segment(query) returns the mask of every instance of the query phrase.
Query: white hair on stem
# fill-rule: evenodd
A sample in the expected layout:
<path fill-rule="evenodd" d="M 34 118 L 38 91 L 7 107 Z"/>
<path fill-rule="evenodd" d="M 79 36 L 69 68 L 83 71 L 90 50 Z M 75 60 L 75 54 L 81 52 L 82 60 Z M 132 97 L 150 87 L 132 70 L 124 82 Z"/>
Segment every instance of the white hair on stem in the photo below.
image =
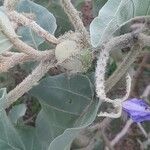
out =
<path fill-rule="evenodd" d="M 131 87 L 131 78 L 129 74 L 127 74 L 126 79 L 126 94 L 123 98 L 119 99 L 115 99 L 113 100 L 109 98 L 106 96 L 105 87 L 105 72 L 107 64 L 109 57 L 109 52 L 107 48 L 105 49 L 104 47 L 100 53 L 99 60 L 98 58 L 97 65 L 95 74 L 96 90 L 97 96 L 99 99 L 100 100 L 110 103 L 114 106 L 117 111 L 116 113 L 111 112 L 111 113 L 105 112 L 101 112 L 97 115 L 100 117 L 103 117 L 118 118 L 121 116 L 122 110 L 122 102 L 126 100 L 129 96 Z"/>

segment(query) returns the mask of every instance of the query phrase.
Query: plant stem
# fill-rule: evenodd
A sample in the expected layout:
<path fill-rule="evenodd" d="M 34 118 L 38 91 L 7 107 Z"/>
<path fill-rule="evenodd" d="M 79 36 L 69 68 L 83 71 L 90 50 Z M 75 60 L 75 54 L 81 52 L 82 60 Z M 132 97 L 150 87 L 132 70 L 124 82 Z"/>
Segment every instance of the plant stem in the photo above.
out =
<path fill-rule="evenodd" d="M 72 4 L 70 0 L 61 0 L 61 3 L 64 10 L 68 16 L 76 31 L 77 31 L 82 34 L 82 38 L 84 43 L 85 41 L 84 46 L 85 44 L 88 48 L 89 46 L 90 41 L 89 38 L 89 34 L 84 26 L 82 21 L 79 15 L 79 13 Z"/>
<path fill-rule="evenodd" d="M 105 88 L 107 93 L 116 83 L 117 83 L 128 70 L 136 59 L 138 55 L 139 55 L 142 50 L 139 45 L 135 45 L 137 46 L 133 46 L 131 49 L 131 50 L 127 55 L 123 61 L 114 73 L 110 76 L 106 82 Z"/>
<path fill-rule="evenodd" d="M 54 66 L 52 62 L 46 61 L 41 61 L 41 63 L 35 68 L 31 74 L 27 76 L 24 80 L 11 91 L 7 94 L 6 99 L 6 105 L 3 107 L 7 108 L 8 107 L 14 102 L 22 96 L 23 96 L 23 94 L 29 91 L 32 87 L 37 85 L 39 80 L 49 71 L 49 69 L 53 67 Z"/>
<path fill-rule="evenodd" d="M 22 24 L 24 26 L 26 26 L 30 28 L 34 31 L 41 37 L 42 37 L 47 40 L 47 41 L 51 43 L 58 44 L 59 42 L 57 38 L 53 35 L 48 32 L 41 27 L 33 20 L 26 17 L 22 14 L 20 14 L 15 11 L 10 11 L 12 12 L 7 12 L 8 16 L 12 21 Z"/>

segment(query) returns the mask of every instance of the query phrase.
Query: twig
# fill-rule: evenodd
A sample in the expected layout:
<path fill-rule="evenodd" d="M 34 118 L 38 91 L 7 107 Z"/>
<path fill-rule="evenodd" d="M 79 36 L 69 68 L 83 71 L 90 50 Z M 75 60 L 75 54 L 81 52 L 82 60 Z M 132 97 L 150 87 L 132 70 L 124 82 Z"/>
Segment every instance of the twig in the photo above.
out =
<path fill-rule="evenodd" d="M 130 46 L 134 44 L 134 40 L 133 40 L 134 38 L 132 34 L 128 33 L 129 34 L 122 35 L 118 37 L 116 37 L 112 39 L 106 44 L 104 49 L 102 49 L 102 51 L 100 53 L 99 60 L 98 58 L 97 65 L 95 74 L 96 80 L 96 88 L 97 96 L 102 100 L 106 98 L 105 91 L 105 84 L 104 86 L 105 80 L 105 72 L 107 64 L 107 62 L 109 58 L 109 52 L 114 50 L 115 49 L 120 49 Z"/>
<path fill-rule="evenodd" d="M 80 31 L 78 32 L 82 34 L 83 43 L 84 42 L 85 42 L 84 46 L 85 44 L 88 48 L 89 46 L 89 42 L 90 44 L 89 38 L 89 34 L 84 26 L 82 21 L 80 17 L 79 18 L 79 14 L 72 4 L 70 0 L 61 0 L 61 3 L 64 10 L 68 16 L 76 31 Z"/>
<path fill-rule="evenodd" d="M 128 70 L 136 59 L 138 55 L 139 55 L 142 50 L 142 48 L 138 45 L 134 46 L 131 48 L 131 50 L 127 55 L 123 61 L 117 69 L 109 78 L 106 82 L 106 92 L 110 90 L 121 78 Z"/>
<path fill-rule="evenodd" d="M 26 17 L 22 14 L 20 14 L 15 11 L 10 11 L 12 12 L 7 12 L 8 16 L 12 21 L 22 24 L 24 26 L 26 26 L 30 28 L 34 31 L 41 37 L 42 37 L 47 40 L 47 41 L 52 43 L 57 44 L 59 43 L 58 39 L 53 35 L 48 32 L 41 27 L 33 20 Z"/>
<path fill-rule="evenodd" d="M 38 51 L 33 48 L 22 41 L 17 37 L 17 35 L 15 36 L 10 33 L 12 32 L 7 31 L 4 29 L 2 29 L 2 31 L 12 43 L 18 50 L 34 58 L 36 57 L 38 59 L 44 58 L 45 56 L 45 60 L 47 59 L 47 55 L 44 55 L 46 54 L 41 51 Z"/>
<path fill-rule="evenodd" d="M 125 135 L 132 124 L 133 123 L 132 119 L 129 119 L 122 130 L 120 131 L 122 132 L 118 133 L 116 137 L 111 141 L 111 145 L 113 146 L 117 143 L 118 143 L 120 139 L 124 136 L 125 136 Z"/>
<path fill-rule="evenodd" d="M 37 66 L 38 67 L 34 69 L 32 73 L 23 80 L 20 84 L 16 86 L 16 88 L 9 92 L 6 97 L 6 102 L 4 106 L 4 108 L 7 108 L 8 107 L 19 98 L 25 93 L 29 91 L 33 86 L 37 85 L 39 80 L 48 72 L 48 70 L 54 66 L 53 62 L 45 61 L 43 63 L 43 61 Z"/>
<path fill-rule="evenodd" d="M 31 122 L 37 115 L 36 113 L 31 116 L 31 117 L 24 121 L 24 124 L 27 124 Z"/>
<path fill-rule="evenodd" d="M 23 62 L 35 61 L 39 61 L 44 60 L 46 55 L 47 55 L 47 59 L 49 57 L 50 59 L 53 54 L 53 51 L 44 51 L 45 55 L 42 55 L 45 57 L 41 57 L 41 59 L 34 57 L 34 58 L 30 56 L 23 53 L 16 53 L 8 52 L 4 54 L 1 56 L 0 65 L 0 73 L 2 72 L 6 72 L 11 68 L 12 68 L 17 65 L 20 64 L 25 63 Z"/>
<path fill-rule="evenodd" d="M 138 126 L 145 137 L 146 138 L 148 138 L 148 134 L 147 133 L 141 124 L 142 123 L 137 123 Z"/>
<path fill-rule="evenodd" d="M 104 130 L 101 130 L 101 134 L 104 141 L 107 147 L 107 150 L 109 147 L 109 150 L 114 150 L 114 149 L 110 142 L 105 134 Z"/>
<path fill-rule="evenodd" d="M 103 131 L 105 127 L 109 124 L 110 124 L 110 123 L 112 120 L 112 118 L 106 118 L 104 119 L 103 120 L 103 121 L 99 123 L 99 122 L 89 127 L 88 130 L 91 132 L 96 132 L 94 131 L 99 130 L 103 129 Z"/>
<path fill-rule="evenodd" d="M 90 150 L 94 149 L 95 143 L 95 141 L 96 140 L 92 139 L 88 146 L 84 148 L 73 149 L 76 150 Z"/>

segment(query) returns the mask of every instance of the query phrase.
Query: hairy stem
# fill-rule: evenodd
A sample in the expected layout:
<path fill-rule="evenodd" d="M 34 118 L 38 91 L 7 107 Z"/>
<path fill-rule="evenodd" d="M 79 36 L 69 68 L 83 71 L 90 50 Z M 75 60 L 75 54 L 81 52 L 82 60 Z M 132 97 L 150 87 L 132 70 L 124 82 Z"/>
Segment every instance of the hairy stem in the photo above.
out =
<path fill-rule="evenodd" d="M 85 44 L 83 45 L 89 46 L 90 41 L 89 40 L 89 34 L 84 26 L 82 21 L 79 15 L 79 12 L 75 9 L 70 0 L 61 0 L 61 3 L 64 10 L 68 16 L 76 31 L 80 32 L 82 35 L 83 42 L 85 42 Z"/>
<path fill-rule="evenodd" d="M 40 59 L 36 58 L 36 57 L 34 58 L 30 56 L 23 53 L 17 53 L 9 52 L 5 53 L 2 55 L 0 55 L 1 60 L 0 63 L 0 73 L 2 72 L 6 72 L 11 68 L 12 68 L 17 65 L 20 64 L 25 63 L 23 62 L 38 61 L 44 60 L 46 55 L 47 55 L 47 58 L 48 56 L 50 60 L 51 56 L 53 56 L 53 51 L 44 51 L 45 55 L 42 56 L 45 56 Z"/>
<path fill-rule="evenodd" d="M 53 35 L 48 32 L 41 27 L 33 20 L 26 17 L 22 14 L 20 14 L 15 11 L 12 11 L 7 13 L 9 18 L 13 21 L 21 24 L 24 26 L 26 26 L 30 28 L 34 31 L 41 37 L 42 37 L 47 40 L 47 41 L 52 43 L 57 44 L 59 43 L 58 39 Z"/>
<path fill-rule="evenodd" d="M 9 92 L 6 97 L 6 105 L 3 107 L 7 108 L 8 107 L 19 98 L 25 93 L 29 91 L 32 87 L 38 84 L 38 82 L 49 70 L 51 68 L 54 66 L 52 62 L 46 61 L 42 61 L 33 71 L 30 75 L 25 78 L 20 84 L 16 86 L 16 88 Z"/>
<path fill-rule="evenodd" d="M 21 0 L 4 0 L 4 6 L 6 10 L 10 11 L 15 10 L 17 3 Z"/>
<path fill-rule="evenodd" d="M 127 55 L 123 61 L 117 69 L 109 78 L 106 82 L 105 88 L 106 90 L 106 92 L 110 90 L 113 86 L 115 86 L 116 83 L 121 79 L 124 74 L 126 74 L 126 73 L 136 59 L 137 57 L 140 53 L 142 49 L 139 45 L 135 45 L 137 46 L 133 46 L 131 50 Z"/>
<path fill-rule="evenodd" d="M 46 57 L 44 58 L 47 59 L 47 54 L 45 55 L 46 54 L 41 51 L 38 51 L 33 48 L 22 41 L 17 37 L 17 34 L 16 36 L 12 35 L 8 30 L 7 32 L 4 28 L 2 31 L 12 43 L 18 50 L 30 56 L 31 57 L 39 59 Z"/>

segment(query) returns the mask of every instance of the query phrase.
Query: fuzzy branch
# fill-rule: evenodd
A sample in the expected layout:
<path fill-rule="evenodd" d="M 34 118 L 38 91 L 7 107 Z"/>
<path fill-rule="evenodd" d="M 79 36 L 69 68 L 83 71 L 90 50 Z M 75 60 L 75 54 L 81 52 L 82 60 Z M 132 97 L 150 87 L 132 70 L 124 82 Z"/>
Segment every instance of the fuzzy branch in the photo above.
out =
<path fill-rule="evenodd" d="M 120 131 L 115 138 L 111 141 L 111 145 L 113 146 L 117 143 L 118 143 L 120 139 L 124 136 L 125 136 L 125 135 L 132 124 L 133 123 L 132 119 L 129 119 L 122 130 L 121 129 L 121 133 Z"/>
<path fill-rule="evenodd" d="M 127 55 L 123 61 L 117 69 L 109 78 L 106 82 L 106 92 L 110 90 L 121 78 L 121 76 L 122 78 L 125 73 L 126 75 L 126 73 L 131 66 L 133 64 L 137 57 L 140 53 L 142 50 L 142 48 L 138 45 L 136 45 L 132 47 L 130 51 Z"/>
<path fill-rule="evenodd" d="M 41 27 L 33 20 L 26 17 L 22 14 L 20 14 L 15 11 L 10 11 L 12 12 L 7 12 L 8 16 L 10 19 L 11 20 L 15 22 L 24 25 L 22 26 L 26 26 L 30 28 L 34 31 L 41 37 L 42 37 L 47 40 L 47 41 L 51 43 L 58 44 L 59 42 L 57 38 L 53 35 L 48 32 Z"/>
<path fill-rule="evenodd" d="M 81 33 L 83 38 L 83 42 L 87 43 L 85 45 L 87 44 L 88 47 L 90 42 L 89 39 L 89 34 L 84 26 L 82 21 L 79 15 L 79 13 L 74 7 L 71 2 L 71 0 L 61 0 L 61 3 L 64 10 L 68 16 L 76 31 L 80 32 Z"/>
<path fill-rule="evenodd" d="M 10 11 L 15 10 L 17 3 L 21 0 L 4 0 L 4 7 L 8 10 L 6 11 Z"/>
<path fill-rule="evenodd" d="M 34 69 L 32 73 L 23 80 L 20 84 L 16 86 L 16 88 L 9 92 L 6 97 L 6 102 L 4 107 L 6 108 L 8 107 L 19 98 L 25 93 L 29 91 L 33 86 L 37 85 L 39 80 L 47 73 L 50 68 L 54 67 L 53 62 L 47 61 L 41 61 L 41 63 Z"/>
<path fill-rule="evenodd" d="M 44 51 L 44 54 L 42 51 L 38 51 L 33 48 L 22 41 L 16 36 L 18 35 L 12 35 L 12 33 L 7 30 L 3 29 L 2 30 L 2 31 L 12 43 L 18 50 L 30 56 L 30 57 L 40 59 L 45 57 L 45 59 L 49 59 L 47 57 L 47 52 L 46 55 Z"/>
<path fill-rule="evenodd" d="M 0 73 L 2 72 L 6 72 L 10 69 L 19 64 L 21 64 L 25 62 L 36 61 L 40 61 L 45 59 L 45 54 L 46 56 L 47 54 L 47 59 L 48 57 L 51 58 L 51 56 L 52 56 L 54 52 L 52 51 L 44 51 L 44 55 L 43 55 L 44 57 L 40 57 L 42 58 L 40 59 L 36 57 L 34 57 L 34 58 L 30 56 L 23 53 L 5 52 L 4 54 L 0 55 Z"/>

